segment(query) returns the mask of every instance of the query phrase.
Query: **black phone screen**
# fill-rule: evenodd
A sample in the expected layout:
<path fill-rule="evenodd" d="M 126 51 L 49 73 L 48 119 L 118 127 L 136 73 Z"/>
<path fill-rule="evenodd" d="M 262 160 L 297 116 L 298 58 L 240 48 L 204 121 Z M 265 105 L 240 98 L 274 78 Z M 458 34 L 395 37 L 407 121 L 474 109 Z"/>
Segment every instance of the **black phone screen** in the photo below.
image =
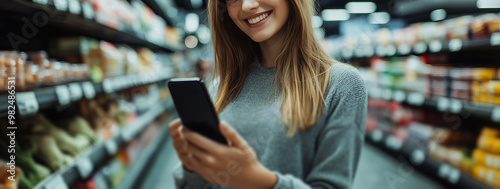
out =
<path fill-rule="evenodd" d="M 199 133 L 211 139 L 224 144 L 228 144 L 226 140 L 219 130 L 219 120 L 204 83 L 200 78 L 177 78 L 169 81 L 168 86 L 174 102 L 175 107 L 184 126 L 188 127 L 191 130 Z"/>

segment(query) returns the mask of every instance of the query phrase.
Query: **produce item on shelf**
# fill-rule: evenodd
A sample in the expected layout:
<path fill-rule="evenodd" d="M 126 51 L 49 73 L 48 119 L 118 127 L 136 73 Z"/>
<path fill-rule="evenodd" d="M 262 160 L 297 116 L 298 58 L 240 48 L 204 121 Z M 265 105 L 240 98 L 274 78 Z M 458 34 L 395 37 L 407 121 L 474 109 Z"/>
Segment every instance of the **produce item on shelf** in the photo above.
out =
<path fill-rule="evenodd" d="M 37 122 L 33 126 L 31 129 L 33 133 L 40 135 L 46 135 L 52 137 L 56 141 L 58 146 L 62 151 L 71 155 L 72 156 L 76 156 L 82 151 L 90 145 L 90 141 L 86 137 L 82 135 L 76 135 L 74 138 L 62 129 L 54 125 L 41 114 L 38 114 L 36 118 Z M 44 138 L 39 140 L 45 140 Z"/>
<path fill-rule="evenodd" d="M 474 167 L 472 169 L 472 175 L 477 179 L 491 186 L 496 188 L 500 187 L 500 171 L 494 169 L 479 165 L 474 165 Z"/>
<path fill-rule="evenodd" d="M 126 46 L 119 46 L 118 48 L 121 52 L 125 58 L 124 57 L 125 63 L 125 73 L 130 74 L 132 74 L 140 72 L 140 68 L 141 66 L 139 61 L 139 57 L 136 51 L 130 47 Z"/>
<path fill-rule="evenodd" d="M 92 129 L 88 122 L 82 117 L 80 116 L 75 116 L 74 118 L 70 120 L 67 127 L 68 133 L 74 137 L 81 135 L 85 136 L 92 143 L 96 142 L 98 139 L 97 135 L 95 133 Z"/>
<path fill-rule="evenodd" d="M 6 57 L 5 53 L 0 51 L 0 90 L 3 90 L 7 88 L 7 80 L 6 65 Z"/>
<path fill-rule="evenodd" d="M 19 180 L 18 184 L 21 189 L 33 188 L 35 184 L 42 180 L 50 175 L 50 170 L 42 165 L 38 164 L 34 159 L 34 155 L 37 150 L 37 144 L 28 139 L 24 137 L 16 138 L 17 141 L 15 149 L 16 157 L 15 162 L 17 167 L 21 169 L 22 173 L 19 176 Z M 0 149 L 7 149 L 7 144 L 3 139 L 0 143 Z M 9 160 L 9 157 L 2 157 Z"/>
<path fill-rule="evenodd" d="M 15 56 L 16 62 L 16 87 L 22 88 L 26 87 L 25 80 L 25 65 L 27 58 L 27 54 L 23 52 L 19 52 L 21 53 L 16 53 L 12 55 Z"/>
<path fill-rule="evenodd" d="M 22 171 L 17 168 L 11 169 L 10 166 L 4 163 L 0 160 L 0 188 L 3 189 L 17 189 L 18 187 L 18 182 L 20 175 L 24 174 L 22 172 Z M 10 171 L 15 171 L 15 173 L 14 175 L 10 174 Z"/>
<path fill-rule="evenodd" d="M 53 136 L 49 135 L 32 135 L 34 136 L 30 136 L 30 139 L 37 144 L 37 149 L 36 156 L 43 160 L 50 168 L 53 171 L 59 170 L 61 168 L 65 165 L 74 162 L 73 158 L 63 153 L 60 148 L 59 144 Z"/>

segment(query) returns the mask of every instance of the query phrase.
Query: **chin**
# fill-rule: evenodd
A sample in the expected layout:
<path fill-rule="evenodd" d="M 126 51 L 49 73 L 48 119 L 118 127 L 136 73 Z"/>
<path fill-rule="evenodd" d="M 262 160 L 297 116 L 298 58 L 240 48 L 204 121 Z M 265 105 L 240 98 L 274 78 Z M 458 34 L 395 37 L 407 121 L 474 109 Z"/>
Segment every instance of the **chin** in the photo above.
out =
<path fill-rule="evenodd" d="M 263 42 L 269 39 L 270 37 L 269 35 L 255 34 L 249 37 L 255 42 L 258 43 Z"/>

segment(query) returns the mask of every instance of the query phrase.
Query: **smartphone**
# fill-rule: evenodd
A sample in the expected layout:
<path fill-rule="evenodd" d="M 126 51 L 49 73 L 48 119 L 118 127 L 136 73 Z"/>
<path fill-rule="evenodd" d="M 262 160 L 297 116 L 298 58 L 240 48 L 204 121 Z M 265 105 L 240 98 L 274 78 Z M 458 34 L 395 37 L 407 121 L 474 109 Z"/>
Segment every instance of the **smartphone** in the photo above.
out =
<path fill-rule="evenodd" d="M 222 144 L 228 144 L 225 138 L 219 130 L 219 119 L 203 80 L 196 77 L 194 78 L 176 78 L 172 79 L 167 83 L 177 112 L 184 126 L 185 126 L 191 130 Z"/>

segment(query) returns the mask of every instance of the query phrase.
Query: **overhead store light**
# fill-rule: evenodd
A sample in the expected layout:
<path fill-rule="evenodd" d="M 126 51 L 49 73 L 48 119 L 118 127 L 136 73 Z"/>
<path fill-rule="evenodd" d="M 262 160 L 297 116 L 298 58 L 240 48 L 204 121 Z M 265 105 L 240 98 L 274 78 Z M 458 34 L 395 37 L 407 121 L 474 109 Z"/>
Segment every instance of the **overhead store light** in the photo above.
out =
<path fill-rule="evenodd" d="M 499 8 L 500 8 L 500 0 L 478 0 L 476 4 L 478 8 L 482 9 Z"/>
<path fill-rule="evenodd" d="M 350 15 L 348 11 L 344 9 L 324 9 L 322 12 L 322 17 L 324 21 L 344 21 L 349 19 L 350 17 Z"/>
<path fill-rule="evenodd" d="M 387 24 L 390 20 L 390 14 L 389 14 L 386 12 L 375 12 L 368 15 L 368 20 L 370 24 Z"/>
<path fill-rule="evenodd" d="M 194 32 L 198 29 L 199 25 L 199 16 L 195 13 L 188 13 L 186 16 L 185 26 L 186 32 L 190 33 Z"/>
<path fill-rule="evenodd" d="M 377 8 L 375 3 L 371 2 L 348 2 L 345 7 L 349 12 L 350 13 L 371 13 L 375 12 L 376 8 Z"/>
<path fill-rule="evenodd" d="M 437 9 L 433 11 L 432 11 L 430 15 L 432 21 L 439 21 L 445 19 L 447 15 L 446 11 L 443 9 Z"/>
<path fill-rule="evenodd" d="M 321 17 L 317 16 L 313 16 L 312 19 L 312 24 L 313 28 L 318 28 L 322 26 L 323 24 L 323 19 L 322 21 Z"/>

